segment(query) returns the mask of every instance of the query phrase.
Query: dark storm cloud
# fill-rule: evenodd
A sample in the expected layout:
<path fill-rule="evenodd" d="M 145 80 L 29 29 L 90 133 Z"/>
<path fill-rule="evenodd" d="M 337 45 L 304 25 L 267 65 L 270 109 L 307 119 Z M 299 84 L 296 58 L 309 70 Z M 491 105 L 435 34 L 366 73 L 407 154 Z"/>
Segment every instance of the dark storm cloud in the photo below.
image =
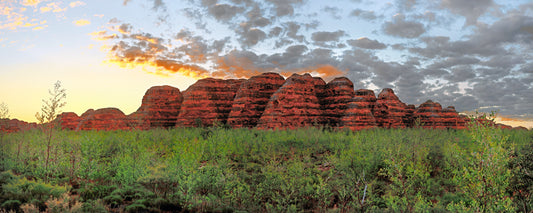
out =
<path fill-rule="evenodd" d="M 376 40 L 369 39 L 365 37 L 360 38 L 355 40 L 348 40 L 348 45 L 349 43 L 352 46 L 367 49 L 385 49 L 387 46 L 384 44 Z"/>
<path fill-rule="evenodd" d="M 415 21 L 410 21 L 406 20 L 404 15 L 400 14 L 398 14 L 393 17 L 393 21 L 384 23 L 383 28 L 386 34 L 393 36 L 405 38 L 415 38 L 426 32 L 426 30 L 423 24 Z"/>
<path fill-rule="evenodd" d="M 487 11 L 487 9 L 494 5 L 493 0 L 466 0 L 468 1 L 462 0 L 441 0 L 441 6 L 449 10 L 453 13 L 458 14 L 466 18 L 465 25 L 475 25 L 479 17 Z"/>

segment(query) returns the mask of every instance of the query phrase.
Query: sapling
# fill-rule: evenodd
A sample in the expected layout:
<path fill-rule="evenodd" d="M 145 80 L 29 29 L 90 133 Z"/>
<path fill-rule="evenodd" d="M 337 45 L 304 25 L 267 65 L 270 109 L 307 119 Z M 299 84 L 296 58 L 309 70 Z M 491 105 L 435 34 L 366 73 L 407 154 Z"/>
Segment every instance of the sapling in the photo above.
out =
<path fill-rule="evenodd" d="M 35 116 L 41 125 L 42 129 L 45 134 L 46 149 L 45 166 L 45 178 L 49 177 L 48 176 L 49 163 L 50 159 L 51 144 L 53 137 L 53 133 L 54 129 L 58 126 L 58 122 L 57 117 L 61 112 L 61 108 L 67 104 L 63 101 L 66 97 L 66 90 L 61 86 L 61 82 L 57 81 L 54 85 L 53 89 L 49 91 L 50 96 L 48 100 L 43 99 L 43 104 L 41 108 L 41 113 L 37 112 Z"/>

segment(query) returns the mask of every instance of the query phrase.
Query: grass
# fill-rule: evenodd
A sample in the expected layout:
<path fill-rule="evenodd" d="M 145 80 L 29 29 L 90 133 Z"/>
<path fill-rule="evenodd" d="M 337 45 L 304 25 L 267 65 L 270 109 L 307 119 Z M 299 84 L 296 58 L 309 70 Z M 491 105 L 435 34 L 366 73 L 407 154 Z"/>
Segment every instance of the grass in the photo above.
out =
<path fill-rule="evenodd" d="M 273 131 L 269 130 L 210 128 L 198 128 L 157 129 L 146 131 L 56 131 L 49 145 L 41 131 L 35 130 L 4 135 L 1 142 L 0 153 L 1 184 L 0 209 L 19 211 L 23 208 L 37 208 L 43 211 L 61 207 L 63 211 L 166 212 L 171 211 L 228 212 L 355 212 L 393 212 L 486 211 L 499 210 L 532 212 L 533 177 L 523 175 L 533 171 L 533 131 L 499 130 L 484 126 L 479 130 L 377 129 L 353 132 L 349 131 L 332 131 L 320 128 Z M 490 190 L 475 185 L 474 178 L 457 178 L 465 174 L 490 177 L 499 188 L 490 197 L 497 205 L 490 205 L 461 188 L 473 187 L 483 192 Z M 24 188 L 30 182 L 38 188 L 48 187 L 55 190 L 36 193 Z M 486 162 L 487 160 L 504 165 L 479 168 L 472 161 Z M 497 134 L 498 143 L 487 143 L 483 131 Z M 485 150 L 494 150 L 503 149 L 499 155 L 474 155 Z M 484 172 L 491 169 L 496 171 L 492 173 Z"/>

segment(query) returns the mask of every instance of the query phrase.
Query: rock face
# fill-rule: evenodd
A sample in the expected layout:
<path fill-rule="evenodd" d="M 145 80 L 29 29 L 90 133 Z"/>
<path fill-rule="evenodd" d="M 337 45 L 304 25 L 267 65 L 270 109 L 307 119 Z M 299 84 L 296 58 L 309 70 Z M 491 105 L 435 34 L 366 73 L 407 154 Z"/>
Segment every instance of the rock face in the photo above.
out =
<path fill-rule="evenodd" d="M 30 123 L 16 119 L 9 119 L 5 118 L 7 119 L 0 119 L 0 132 L 6 132 L 8 133 L 21 131 L 28 130 L 33 128 L 37 128 L 37 124 L 35 123 Z"/>
<path fill-rule="evenodd" d="M 376 120 L 378 127 L 389 128 L 403 128 L 407 127 L 407 124 L 403 122 L 406 117 L 407 113 L 407 105 L 399 100 L 399 98 L 395 95 L 393 90 L 389 88 L 385 88 L 379 93 L 373 112 L 373 114 Z"/>
<path fill-rule="evenodd" d="M 341 120 L 341 127 L 346 128 L 353 130 L 359 130 L 364 129 L 373 128 L 377 127 L 376 119 L 374 117 L 372 111 L 374 107 L 376 102 L 376 98 L 374 93 L 372 90 L 360 89 L 355 92 L 355 97 L 350 101 L 344 114 Z"/>
<path fill-rule="evenodd" d="M 116 108 L 102 108 L 104 109 L 93 110 L 89 110 L 80 116 L 82 118 L 76 130 L 126 130 L 131 128 L 126 117 L 123 112 Z"/>
<path fill-rule="evenodd" d="M 357 130 L 380 127 L 385 128 L 406 128 L 418 126 L 426 128 L 444 129 L 448 128 L 461 129 L 467 128 L 466 124 L 470 119 L 457 113 L 452 106 L 443 109 L 439 103 L 429 100 L 417 107 L 403 103 L 395 94 L 393 90 L 388 88 L 383 89 L 376 98 L 372 90 L 361 89 L 354 91 L 353 84 L 349 79 L 344 77 L 336 78 L 328 83 L 318 77 L 313 77 L 308 74 L 294 74 L 287 79 L 276 73 L 264 73 L 249 79 L 227 80 L 208 78 L 199 80 L 183 92 L 171 86 L 155 86 L 148 89 L 138 110 L 126 116 L 123 112 L 115 108 L 107 108 L 95 110 L 89 109 L 80 116 L 71 112 L 63 113 L 57 117 L 63 129 L 76 130 L 98 130 L 141 129 L 179 127 L 210 126 L 214 124 L 226 124 L 235 128 L 290 129 L 311 126 L 324 126 Z M 2 119 L 0 123 L 0 131 L 9 132 L 18 131 L 38 126 L 17 120 Z M 497 124 L 485 119 L 477 119 L 474 121 L 493 125 Z M 506 125 L 496 125 L 501 128 L 511 128 Z"/>
<path fill-rule="evenodd" d="M 179 89 L 171 86 L 154 86 L 147 90 L 142 100 L 142 105 L 137 111 L 135 115 L 129 116 L 132 121 L 133 122 L 137 121 L 152 128 L 163 128 L 174 127 L 176 123 L 183 99 L 182 95 Z"/>
<path fill-rule="evenodd" d="M 323 95 L 321 100 L 321 104 L 323 107 L 323 116 L 327 125 L 333 127 L 337 127 L 340 125 L 341 119 L 348 107 L 349 102 L 351 101 L 355 94 L 353 83 L 349 79 L 345 77 L 341 77 L 334 79 L 327 84 Z"/>
<path fill-rule="evenodd" d="M 285 80 L 282 76 L 276 73 L 264 73 L 262 74 L 251 78 L 242 83 L 235 96 L 228 120 L 228 124 L 235 128 L 243 128 L 241 127 L 250 128 L 255 127 L 264 111 L 270 98 L 283 84 Z"/>
<path fill-rule="evenodd" d="M 443 121 L 442 114 L 442 108 L 440 104 L 431 100 L 428 100 L 419 106 L 414 113 L 414 116 L 417 124 L 424 128 L 433 128 L 442 129 L 446 128 L 446 127 Z"/>
<path fill-rule="evenodd" d="M 76 130 L 76 129 L 79 124 L 81 120 L 81 119 L 76 113 L 72 112 L 65 112 L 57 116 L 57 118 L 60 124 L 62 129 Z"/>
<path fill-rule="evenodd" d="M 463 129 L 467 128 L 466 127 L 466 123 L 464 119 L 456 112 L 455 107 L 451 106 L 447 106 L 449 107 L 443 109 L 442 111 L 442 115 L 443 123 L 446 128 Z"/>
<path fill-rule="evenodd" d="M 211 126 L 216 121 L 225 124 L 232 108 L 234 98 L 237 91 L 245 80 L 241 79 L 237 80 L 233 79 L 225 80 L 209 78 L 199 80 L 188 88 L 183 94 L 183 101 L 181 105 L 181 109 L 177 119 L 176 126 L 192 127 L 201 125 L 204 126 Z"/>
<path fill-rule="evenodd" d="M 314 78 L 307 74 L 302 75 L 294 74 L 285 81 L 285 82 L 272 96 L 269 101 L 265 110 L 258 123 L 258 128 L 267 129 L 283 129 L 288 128 L 292 129 L 302 127 L 323 124 L 325 120 L 322 115 L 321 104 L 319 97 L 323 97 L 324 89 L 326 84 L 321 78 Z"/>

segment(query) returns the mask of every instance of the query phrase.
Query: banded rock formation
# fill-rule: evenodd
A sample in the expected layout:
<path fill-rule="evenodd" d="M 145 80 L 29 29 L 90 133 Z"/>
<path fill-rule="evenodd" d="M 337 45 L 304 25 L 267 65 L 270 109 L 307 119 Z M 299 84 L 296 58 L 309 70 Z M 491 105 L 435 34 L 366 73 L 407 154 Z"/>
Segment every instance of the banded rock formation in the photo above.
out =
<path fill-rule="evenodd" d="M 210 126 L 216 121 L 225 124 L 232 108 L 234 98 L 237 91 L 245 80 L 241 79 L 236 80 L 232 79 L 226 80 L 210 78 L 198 80 L 195 84 L 191 85 L 183 94 L 183 101 L 181 105 L 181 109 L 177 119 L 176 126 L 192 127 L 200 125 L 205 126 Z"/>
<path fill-rule="evenodd" d="M 164 85 L 166 86 L 155 86 L 148 89 L 143 97 L 141 106 L 136 112 L 128 116 L 131 120 L 132 123 L 136 123 L 142 130 L 147 126 L 151 128 L 155 128 L 160 127 L 164 128 L 173 127 L 176 125 L 176 121 L 178 117 L 183 99 L 182 94 L 178 88 Z"/>
<path fill-rule="evenodd" d="M 8 133 L 22 131 L 38 127 L 36 123 L 31 123 L 16 119 L 11 119 L 3 118 L 5 119 L 0 119 L 0 132 L 6 132 Z"/>
<path fill-rule="evenodd" d="M 63 129 L 76 130 L 77 127 L 81 119 L 76 113 L 72 112 L 64 112 L 57 116 L 57 118 L 59 121 L 62 128 Z"/>
<path fill-rule="evenodd" d="M 373 110 L 373 114 L 379 127 L 388 128 L 404 128 L 408 126 L 404 121 L 407 114 L 407 105 L 401 101 L 395 94 L 393 90 L 389 88 L 384 88 L 379 94 L 375 106 Z"/>
<path fill-rule="evenodd" d="M 123 112 L 116 108 L 105 108 L 101 109 L 95 110 L 90 109 L 81 116 L 82 119 L 78 125 L 76 129 L 79 130 L 126 130 L 131 129 L 131 127 L 126 116 Z"/>
<path fill-rule="evenodd" d="M 293 74 L 285 82 L 271 97 L 264 112 L 259 121 L 257 127 L 263 129 L 281 129 L 288 128 L 292 129 L 302 127 L 316 125 L 325 123 L 325 120 L 322 115 L 321 104 L 319 97 L 322 97 L 324 92 L 324 88 L 327 84 L 320 78 L 315 78 L 308 74 L 301 75 Z"/>
<path fill-rule="evenodd" d="M 371 90 L 364 89 L 360 89 L 355 92 L 355 97 L 349 102 L 348 107 L 341 119 L 341 127 L 350 129 L 351 130 L 357 130 L 373 128 L 377 127 L 376 119 L 374 117 L 372 112 L 376 102 L 376 98 L 374 92 Z"/>
<path fill-rule="evenodd" d="M 326 88 L 321 101 L 323 106 L 323 114 L 325 121 L 327 125 L 332 127 L 336 127 L 340 125 L 341 119 L 348 107 L 349 102 L 351 101 L 355 94 L 353 83 L 349 79 L 345 77 L 339 77 L 341 78 L 336 78 L 331 81 L 327 83 Z"/>
<path fill-rule="evenodd" d="M 145 94 L 138 110 L 127 116 L 117 108 L 91 109 L 79 116 L 74 113 L 64 113 L 59 116 L 63 129 L 80 130 L 101 130 L 138 129 L 203 126 L 210 126 L 217 122 L 237 128 L 291 129 L 309 126 L 326 126 L 358 130 L 378 127 L 387 128 L 409 128 L 421 123 L 423 128 L 445 128 L 464 129 L 469 119 L 457 113 L 454 107 L 442 108 L 440 104 L 429 100 L 417 107 L 403 103 L 396 95 L 392 89 L 384 88 L 377 97 L 372 90 L 361 89 L 354 91 L 353 84 L 348 78 L 337 78 L 326 84 L 322 79 L 308 74 L 299 75 L 295 74 L 286 79 L 276 73 L 264 73 L 249 79 L 227 80 L 208 78 L 199 80 L 183 92 L 171 86 L 152 86 Z M 6 120 L 8 124 L 0 128 L 6 131 L 15 131 L 22 129 L 17 126 L 29 126 L 17 120 Z M 500 125 L 501 129 L 509 127 Z M 477 122 L 489 122 L 483 120 Z"/>
<path fill-rule="evenodd" d="M 264 73 L 260 75 L 252 77 L 244 82 L 240 87 L 235 96 L 230 113 L 229 112 L 228 124 L 236 128 L 244 127 L 249 128 L 255 127 L 264 111 L 270 98 L 283 84 L 285 80 L 282 76 L 276 73 Z"/>

